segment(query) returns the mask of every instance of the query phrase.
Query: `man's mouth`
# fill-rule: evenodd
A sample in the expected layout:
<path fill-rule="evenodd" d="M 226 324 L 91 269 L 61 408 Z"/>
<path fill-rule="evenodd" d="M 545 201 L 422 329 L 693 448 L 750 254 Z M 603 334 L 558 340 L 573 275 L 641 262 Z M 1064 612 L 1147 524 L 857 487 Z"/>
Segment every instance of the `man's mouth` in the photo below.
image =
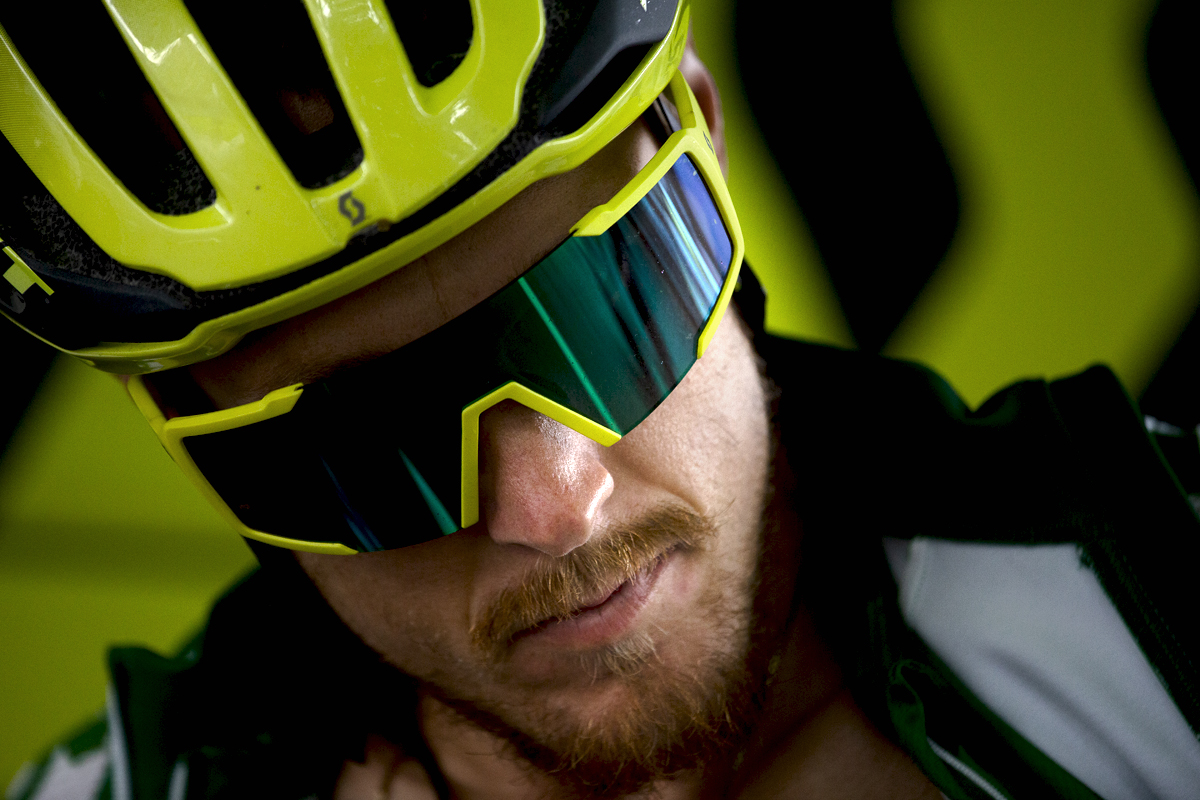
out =
<path fill-rule="evenodd" d="M 684 509 L 667 506 L 625 525 L 614 527 L 558 559 L 544 559 L 515 583 L 489 599 L 468 631 L 475 647 L 497 665 L 515 658 L 528 664 L 543 663 L 556 651 L 582 651 L 613 644 L 627 635 L 649 600 L 679 607 L 695 589 L 695 561 L 691 555 L 705 552 L 717 536 L 712 521 Z"/>
<path fill-rule="evenodd" d="M 584 647 L 601 645 L 619 637 L 632 625 L 640 611 L 652 594 L 664 569 L 672 559 L 678 548 L 671 548 L 648 563 L 627 580 L 611 588 L 599 590 L 586 598 L 567 617 L 549 617 L 517 633 L 512 640 L 513 645 L 522 640 L 557 646 Z"/>

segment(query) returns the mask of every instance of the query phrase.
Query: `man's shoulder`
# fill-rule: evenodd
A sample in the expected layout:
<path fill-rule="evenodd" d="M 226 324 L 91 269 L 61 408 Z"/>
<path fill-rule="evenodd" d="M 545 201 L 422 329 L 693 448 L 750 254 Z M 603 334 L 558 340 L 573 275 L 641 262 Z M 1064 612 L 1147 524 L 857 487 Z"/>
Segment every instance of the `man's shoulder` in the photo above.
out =
<path fill-rule="evenodd" d="M 810 345 L 778 343 L 771 366 L 782 389 L 780 425 L 797 479 L 796 500 L 806 524 L 806 556 L 814 566 L 810 592 L 824 597 L 825 628 L 839 644 L 868 711 L 897 737 L 930 775 L 972 797 L 980 782 L 1055 796 L 1090 796 L 1061 766 L 1087 775 L 1089 786 L 1154 785 L 1196 772 L 1200 638 L 1189 587 L 1200 552 L 1200 526 L 1178 463 L 1165 459 L 1160 443 L 1111 371 L 1099 366 L 1060 381 L 1019 381 L 972 410 L 937 375 L 919 365 Z M 1174 736 L 1178 770 L 1166 769 L 1162 748 L 1147 762 L 1137 741 Z M 1091 744 L 1067 750 L 1028 732 L 1053 729 Z M 1160 713 L 1144 713 L 1149 706 L 1116 702 L 1133 694 L 1162 700 Z M 1078 765 L 1100 757 L 1099 772 Z M 1107 689 L 1088 693 L 1082 679 Z M 1130 745 L 1118 754 L 1115 743 L 1124 736 Z M 880 538 L 890 541 L 886 560 Z M 1156 758 L 1162 769 L 1144 768 Z M 1108 769 L 1111 781 L 1095 778 Z"/>
<path fill-rule="evenodd" d="M 345 701 L 346 686 L 369 687 L 383 681 L 381 661 L 338 621 L 301 576 L 277 565 L 275 569 L 259 570 L 241 581 L 215 603 L 204 630 L 171 657 L 133 646 L 109 651 L 110 686 L 105 712 L 78 734 L 51 750 L 39 763 L 25 766 L 13 781 L 6 800 L 185 798 L 224 798 L 259 797 L 293 800 L 328 794 L 345 758 L 361 756 L 362 707 Z M 408 701 L 379 694 L 380 714 L 387 714 Z"/>
<path fill-rule="evenodd" d="M 937 538 L 1006 542 L 1135 543 L 1140 529 L 1156 528 L 1156 537 L 1186 544 L 1198 521 L 1174 467 L 1166 459 L 1135 405 L 1111 371 L 1100 365 L 1059 381 L 1024 380 L 1003 388 L 977 408 L 969 408 L 942 378 L 921 365 L 809 344 L 772 340 L 766 353 L 771 375 L 781 388 L 778 421 L 784 446 L 797 455 L 790 460 L 799 480 L 807 520 L 882 531 L 897 523 Z"/>

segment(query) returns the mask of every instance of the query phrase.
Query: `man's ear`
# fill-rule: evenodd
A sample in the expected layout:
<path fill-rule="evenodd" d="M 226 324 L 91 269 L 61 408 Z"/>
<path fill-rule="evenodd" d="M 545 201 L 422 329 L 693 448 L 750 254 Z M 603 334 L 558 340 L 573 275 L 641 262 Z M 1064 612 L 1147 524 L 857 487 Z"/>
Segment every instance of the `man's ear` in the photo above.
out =
<path fill-rule="evenodd" d="M 695 52 L 694 42 L 689 31 L 688 43 L 681 63 L 680 69 L 696 98 L 711 134 L 715 151 L 724 174 L 728 173 L 726 142 L 724 136 L 724 121 L 720 96 L 713 76 Z"/>

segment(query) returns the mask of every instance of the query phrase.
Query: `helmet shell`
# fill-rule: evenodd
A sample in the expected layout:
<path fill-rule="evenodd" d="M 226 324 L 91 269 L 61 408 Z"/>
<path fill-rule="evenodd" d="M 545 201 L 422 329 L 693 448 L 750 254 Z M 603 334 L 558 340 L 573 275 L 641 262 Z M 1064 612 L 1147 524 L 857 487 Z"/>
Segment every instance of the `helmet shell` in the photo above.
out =
<path fill-rule="evenodd" d="M 153 209 L 114 173 L 47 90 L 17 47 L 21 38 L 0 29 L 0 122 L 16 172 L 0 208 L 0 232 L 11 267 L 0 261 L 0 311 L 56 347 L 108 371 L 141 374 L 222 354 L 250 331 L 317 307 L 386 275 L 466 229 L 536 180 L 577 167 L 635 120 L 662 90 L 682 57 L 689 13 L 687 0 L 605 1 L 581 10 L 570 44 L 553 47 L 565 5 L 531 0 L 470 0 L 472 30 L 469 47 L 449 73 L 431 85 L 416 71 L 384 3 L 369 4 L 307 0 L 304 9 L 337 92 L 333 108 L 344 114 L 360 147 L 351 169 L 318 185 L 300 179 L 250 102 L 182 1 L 107 0 L 107 16 L 207 182 L 209 196 L 182 214 Z"/>

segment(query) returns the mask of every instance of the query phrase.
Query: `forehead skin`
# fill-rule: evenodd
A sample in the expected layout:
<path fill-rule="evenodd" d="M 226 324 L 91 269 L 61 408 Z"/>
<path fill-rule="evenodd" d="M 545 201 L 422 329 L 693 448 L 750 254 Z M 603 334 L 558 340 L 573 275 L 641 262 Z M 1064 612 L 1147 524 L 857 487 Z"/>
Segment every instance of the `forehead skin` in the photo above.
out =
<path fill-rule="evenodd" d="M 226 355 L 188 368 L 192 375 L 220 409 L 255 401 L 274 389 L 297 383 L 310 383 L 338 367 L 353 364 L 393 351 L 456 317 L 521 275 L 568 236 L 571 226 L 593 208 L 610 200 L 656 152 L 657 144 L 644 124 L 637 122 L 576 170 L 536 182 L 483 220 L 446 243 L 378 281 L 336 301 L 253 334 Z"/>

